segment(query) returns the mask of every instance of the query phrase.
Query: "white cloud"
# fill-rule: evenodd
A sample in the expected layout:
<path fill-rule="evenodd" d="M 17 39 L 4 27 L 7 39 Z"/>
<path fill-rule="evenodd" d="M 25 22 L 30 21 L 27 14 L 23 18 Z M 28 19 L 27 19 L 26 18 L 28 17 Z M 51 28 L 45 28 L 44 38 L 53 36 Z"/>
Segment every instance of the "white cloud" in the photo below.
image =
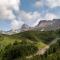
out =
<path fill-rule="evenodd" d="M 40 17 L 36 19 L 36 23 L 35 21 L 32 26 L 36 26 L 39 22 L 39 21 L 44 20 L 51 20 L 59 18 L 58 16 L 52 13 L 47 13 L 43 16 L 40 15 Z"/>
<path fill-rule="evenodd" d="M 22 11 L 21 14 L 22 21 L 26 24 L 30 25 L 31 26 L 41 17 L 40 13 L 36 11 L 34 12 L 28 12 Z"/>
<path fill-rule="evenodd" d="M 28 12 L 22 11 L 20 16 L 21 16 L 23 22 L 28 25 L 32 26 L 36 26 L 40 20 L 51 20 L 59 18 L 56 14 L 50 13 L 49 12 L 47 13 L 43 16 L 37 11 L 32 12 Z"/>
<path fill-rule="evenodd" d="M 20 10 L 19 9 L 19 0 L 0 0 L 0 19 L 15 19 L 15 15 L 13 14 L 13 10 L 16 11 Z"/>
<path fill-rule="evenodd" d="M 12 31 L 15 31 L 16 29 L 20 29 L 23 24 L 23 22 L 21 21 L 13 20 L 11 23 L 11 27 Z"/>
<path fill-rule="evenodd" d="M 52 13 L 47 13 L 44 18 L 44 19 L 49 20 L 57 19 L 59 17 L 54 14 Z"/>
<path fill-rule="evenodd" d="M 17 20 L 17 16 L 13 13 L 13 10 L 17 13 L 19 12 L 19 5 L 20 5 L 20 0 L 0 0 L 0 20 L 11 20 L 11 29 L 14 29 L 14 30 L 20 28 L 18 26 L 22 25 L 21 20 L 20 23 L 19 23 L 19 21 Z M 19 24 L 21 24 L 19 25 Z"/>
<path fill-rule="evenodd" d="M 60 0 L 44 0 L 46 1 L 42 0 L 37 0 L 34 5 L 36 6 L 34 7 L 41 8 L 39 7 L 45 5 L 52 8 L 58 6 L 60 6 Z"/>
<path fill-rule="evenodd" d="M 46 3 L 48 7 L 54 8 L 52 7 L 60 6 L 60 0 L 47 0 L 47 3 Z"/>
<path fill-rule="evenodd" d="M 42 6 L 42 1 L 41 0 L 37 0 L 34 5 L 37 9 L 38 8 L 41 6 Z"/>

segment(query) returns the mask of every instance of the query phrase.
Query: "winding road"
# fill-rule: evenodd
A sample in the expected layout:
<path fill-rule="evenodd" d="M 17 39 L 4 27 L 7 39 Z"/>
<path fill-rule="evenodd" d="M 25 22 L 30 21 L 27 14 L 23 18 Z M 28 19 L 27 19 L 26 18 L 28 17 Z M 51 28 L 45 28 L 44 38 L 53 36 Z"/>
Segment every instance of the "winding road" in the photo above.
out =
<path fill-rule="evenodd" d="M 57 42 L 60 38 L 57 38 L 53 40 L 50 44 L 45 47 L 41 49 L 41 48 L 38 50 L 36 54 L 29 56 L 25 57 L 28 58 L 32 58 L 34 56 L 38 55 L 42 55 L 49 49 L 51 45 Z"/>

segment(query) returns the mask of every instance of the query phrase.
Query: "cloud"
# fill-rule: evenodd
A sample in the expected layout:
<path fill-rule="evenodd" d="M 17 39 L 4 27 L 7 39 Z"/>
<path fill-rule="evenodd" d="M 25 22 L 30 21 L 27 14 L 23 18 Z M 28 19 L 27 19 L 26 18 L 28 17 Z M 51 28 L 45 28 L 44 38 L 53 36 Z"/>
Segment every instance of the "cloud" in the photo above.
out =
<path fill-rule="evenodd" d="M 41 20 L 51 20 L 59 18 L 58 16 L 52 13 L 47 13 L 43 16 L 41 16 L 38 18 L 37 19 L 35 23 L 33 23 L 32 27 L 33 25 L 33 27 L 37 25 Z"/>
<path fill-rule="evenodd" d="M 60 18 L 58 16 L 53 13 L 47 12 L 43 17 L 42 14 L 41 14 L 37 11 L 32 12 L 28 12 L 22 11 L 21 14 L 22 21 L 26 24 L 30 26 L 34 26 L 37 25 L 40 20 L 52 20 L 56 18 Z"/>
<path fill-rule="evenodd" d="M 55 7 L 60 6 L 60 0 L 47 0 L 47 3 L 46 3 L 48 7 L 52 7 L 51 8 Z"/>
<path fill-rule="evenodd" d="M 13 10 L 16 11 L 20 10 L 19 9 L 19 5 L 18 7 L 19 3 L 19 0 L 1 0 L 3 1 L 0 0 L 0 19 L 15 19 L 16 16 L 13 14 Z"/>
<path fill-rule="evenodd" d="M 42 0 L 37 0 L 34 5 L 36 8 L 40 8 L 38 7 L 42 6 Z"/>
<path fill-rule="evenodd" d="M 60 6 L 60 0 L 36 0 L 35 4 L 34 4 L 36 8 L 39 8 L 44 5 L 45 6 L 49 6 L 47 7 L 53 8 L 59 6 Z"/>
<path fill-rule="evenodd" d="M 45 17 L 44 18 L 44 19 L 49 20 L 57 19 L 59 17 L 52 13 L 46 13 Z"/>
<path fill-rule="evenodd" d="M 31 26 L 41 17 L 40 13 L 36 11 L 32 12 L 28 12 L 22 11 L 21 14 L 22 21 L 26 24 Z"/>
<path fill-rule="evenodd" d="M 18 29 L 20 29 L 23 24 L 23 22 L 21 21 L 13 20 L 11 23 L 11 27 L 12 31 L 14 31 Z"/>
<path fill-rule="evenodd" d="M 20 0 L 0 0 L 0 20 L 11 20 L 11 29 L 15 29 L 14 30 L 18 28 L 19 23 L 17 17 L 14 13 L 15 11 L 16 13 L 20 12 L 19 8 L 20 10 L 19 6 L 20 4 Z M 21 23 L 20 24 L 21 26 Z"/>
<path fill-rule="evenodd" d="M 0 20 L 7 20 L 11 21 L 11 26 L 10 26 L 13 31 L 17 29 L 20 29 L 23 23 L 24 25 L 24 23 L 30 26 L 34 26 L 38 24 L 39 21 L 44 19 L 49 20 L 51 20 L 57 18 L 59 17 L 54 14 L 49 12 L 44 13 L 44 16 L 41 15 L 43 14 L 37 11 L 29 12 L 27 12 L 25 11 L 20 9 L 20 7 L 21 1 L 19 0 L 1 0 L 3 1 L 0 0 Z M 43 0 L 37 0 L 34 5 L 36 8 L 39 8 L 44 6 L 45 5 L 49 7 L 50 8 L 57 7 L 55 6 L 60 6 L 60 0 L 45 0 L 47 2 L 43 2 L 45 1 Z M 42 9 L 41 9 L 42 11 L 44 10 Z M 14 13 L 15 11 L 15 15 Z"/>

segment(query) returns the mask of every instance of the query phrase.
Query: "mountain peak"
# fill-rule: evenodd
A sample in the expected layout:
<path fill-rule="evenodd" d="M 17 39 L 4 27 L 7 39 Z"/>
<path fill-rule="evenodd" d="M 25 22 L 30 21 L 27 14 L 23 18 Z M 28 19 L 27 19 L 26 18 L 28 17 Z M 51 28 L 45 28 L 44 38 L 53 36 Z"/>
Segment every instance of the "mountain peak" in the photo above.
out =
<path fill-rule="evenodd" d="M 38 23 L 37 27 L 42 28 L 40 29 L 44 29 L 47 30 L 45 29 L 50 30 L 55 30 L 60 28 L 60 19 L 54 19 L 52 20 L 42 20 Z"/>

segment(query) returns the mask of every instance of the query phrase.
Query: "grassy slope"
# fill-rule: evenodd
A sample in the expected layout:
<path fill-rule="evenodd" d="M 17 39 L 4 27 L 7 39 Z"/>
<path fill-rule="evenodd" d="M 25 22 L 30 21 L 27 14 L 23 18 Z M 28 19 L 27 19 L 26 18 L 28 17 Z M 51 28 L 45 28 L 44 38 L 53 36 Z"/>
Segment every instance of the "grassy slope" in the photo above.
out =
<path fill-rule="evenodd" d="M 12 44 L 16 41 L 21 42 L 22 41 L 26 41 L 26 42 L 35 44 L 38 48 L 41 48 L 45 46 L 46 44 L 45 45 L 46 40 L 41 39 L 41 36 L 44 34 L 38 31 L 27 31 L 29 32 L 24 32 L 16 34 L 10 36 L 8 35 L 0 35 L 0 46 L 4 46 L 3 47 L 9 44 Z"/>
<path fill-rule="evenodd" d="M 29 43 L 33 43 L 37 45 L 39 47 L 40 46 L 41 47 L 45 46 L 46 43 L 51 43 L 49 42 L 55 38 L 55 35 L 51 32 L 46 32 L 34 31 L 25 31 L 27 32 L 23 32 L 16 34 L 8 36 L 10 35 L 0 35 L 0 46 L 1 44 L 5 46 L 6 45 L 10 44 L 11 42 L 11 44 L 15 42 L 13 41 L 19 41 L 17 42 L 25 41 Z"/>
<path fill-rule="evenodd" d="M 0 49 L 4 49 L 4 47 L 10 44 L 12 44 L 16 41 L 20 42 L 23 41 L 24 42 L 25 41 L 29 44 L 30 43 L 34 44 L 39 50 L 39 48 L 43 48 L 49 43 L 51 43 L 49 42 L 55 38 L 55 34 L 52 33 L 54 32 L 47 32 L 33 31 L 25 31 L 27 32 L 22 32 L 17 34 L 11 35 L 0 35 Z"/>

